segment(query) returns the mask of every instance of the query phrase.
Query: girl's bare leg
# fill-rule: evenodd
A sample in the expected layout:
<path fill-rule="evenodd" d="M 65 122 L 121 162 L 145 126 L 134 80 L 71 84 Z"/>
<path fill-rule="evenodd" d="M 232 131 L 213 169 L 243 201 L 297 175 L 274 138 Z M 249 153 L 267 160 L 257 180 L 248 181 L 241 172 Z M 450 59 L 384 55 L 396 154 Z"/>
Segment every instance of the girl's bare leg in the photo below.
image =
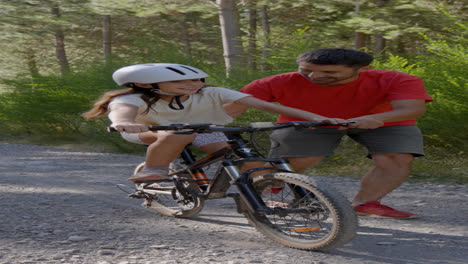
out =
<path fill-rule="evenodd" d="M 196 135 L 184 135 L 176 134 L 169 132 L 161 131 L 155 132 L 146 132 L 139 135 L 142 142 L 149 145 L 147 149 L 146 160 L 146 167 L 157 167 L 168 166 L 170 162 L 177 158 L 187 144 L 191 143 L 194 139 Z"/>

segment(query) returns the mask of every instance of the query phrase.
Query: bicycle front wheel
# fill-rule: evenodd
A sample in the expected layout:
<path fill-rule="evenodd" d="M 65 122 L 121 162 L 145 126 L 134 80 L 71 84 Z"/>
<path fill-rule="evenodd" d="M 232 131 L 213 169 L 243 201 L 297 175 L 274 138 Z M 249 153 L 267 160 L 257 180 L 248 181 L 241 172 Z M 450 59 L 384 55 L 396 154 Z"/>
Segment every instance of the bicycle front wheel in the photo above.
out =
<path fill-rule="evenodd" d="M 350 241 L 355 235 L 358 227 L 356 214 L 350 203 L 345 197 L 329 186 L 315 181 L 311 176 L 292 173 L 273 173 L 252 178 L 254 187 L 265 204 L 271 209 L 273 213 L 247 212 L 246 215 L 251 223 L 257 230 L 271 239 L 283 245 L 294 248 L 306 250 L 329 250 L 343 245 Z"/>

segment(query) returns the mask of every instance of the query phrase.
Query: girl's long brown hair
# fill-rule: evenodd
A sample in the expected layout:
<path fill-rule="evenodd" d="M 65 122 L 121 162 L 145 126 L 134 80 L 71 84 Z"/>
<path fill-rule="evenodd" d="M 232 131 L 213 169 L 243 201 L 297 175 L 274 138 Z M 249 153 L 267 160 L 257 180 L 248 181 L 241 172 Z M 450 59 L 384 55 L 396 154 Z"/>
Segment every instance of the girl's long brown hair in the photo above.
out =
<path fill-rule="evenodd" d="M 108 112 L 108 107 L 111 100 L 116 97 L 129 94 L 142 94 L 141 98 L 144 100 L 147 105 L 147 108 L 144 113 L 147 113 L 153 104 L 159 99 L 159 95 L 154 93 L 150 95 L 142 92 L 136 91 L 132 88 L 121 89 L 117 90 L 109 91 L 105 93 L 97 100 L 95 102 L 92 108 L 88 111 L 82 114 L 83 117 L 89 120 L 98 118 L 104 115 Z"/>

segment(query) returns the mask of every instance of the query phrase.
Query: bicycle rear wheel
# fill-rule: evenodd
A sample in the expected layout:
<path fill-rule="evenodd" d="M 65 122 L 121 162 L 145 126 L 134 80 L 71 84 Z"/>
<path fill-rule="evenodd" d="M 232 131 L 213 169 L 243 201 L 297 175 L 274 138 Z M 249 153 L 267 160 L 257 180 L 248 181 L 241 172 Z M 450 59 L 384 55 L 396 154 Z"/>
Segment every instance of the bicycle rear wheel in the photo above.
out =
<path fill-rule="evenodd" d="M 162 182 L 149 184 L 143 183 L 136 184 L 137 191 L 141 191 L 148 194 L 152 198 L 145 198 L 145 203 L 149 205 L 149 207 L 164 215 L 181 218 L 188 218 L 196 215 L 203 209 L 204 203 L 204 199 L 199 196 L 201 191 L 198 185 L 193 180 L 191 175 L 187 173 L 181 173 L 176 176 L 174 181 Z M 135 168 L 135 173 L 142 169 L 142 163 Z M 178 169 L 178 165 L 171 164 L 170 169 L 174 170 Z"/>
<path fill-rule="evenodd" d="M 250 222 L 255 226 L 257 230 L 276 242 L 289 247 L 306 250 L 326 250 L 335 248 L 343 245 L 350 241 L 355 235 L 358 227 L 356 215 L 349 201 L 343 196 L 329 186 L 317 182 L 310 176 L 291 173 L 273 173 L 253 178 L 253 184 L 264 203 L 276 213 L 268 214 L 256 212 L 247 212 L 246 215 Z"/>

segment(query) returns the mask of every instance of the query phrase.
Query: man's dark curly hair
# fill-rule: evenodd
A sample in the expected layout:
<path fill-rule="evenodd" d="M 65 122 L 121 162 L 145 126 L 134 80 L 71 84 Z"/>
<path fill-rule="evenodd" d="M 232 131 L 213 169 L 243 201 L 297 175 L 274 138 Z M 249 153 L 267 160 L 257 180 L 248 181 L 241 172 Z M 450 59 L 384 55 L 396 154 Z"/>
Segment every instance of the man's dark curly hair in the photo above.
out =
<path fill-rule="evenodd" d="M 335 48 L 331 48 L 329 49 L 320 49 L 308 51 L 301 54 L 297 57 L 296 62 L 298 63 L 305 62 L 313 64 L 324 65 L 345 65 L 351 67 L 362 67 L 370 65 L 373 60 L 373 56 L 365 52 L 347 49 Z"/>

